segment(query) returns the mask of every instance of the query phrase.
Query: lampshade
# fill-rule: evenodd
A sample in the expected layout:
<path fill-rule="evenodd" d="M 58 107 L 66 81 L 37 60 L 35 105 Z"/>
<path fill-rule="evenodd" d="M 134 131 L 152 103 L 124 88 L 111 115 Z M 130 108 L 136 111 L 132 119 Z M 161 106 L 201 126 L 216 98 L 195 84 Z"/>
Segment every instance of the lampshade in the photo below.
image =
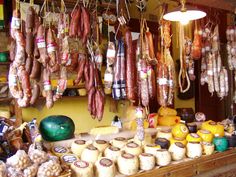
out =
<path fill-rule="evenodd" d="M 185 6 L 185 1 L 182 0 L 181 3 L 182 5 L 165 14 L 163 17 L 165 20 L 174 21 L 184 22 L 187 21 L 200 19 L 206 16 L 206 13 L 196 8 L 189 6 Z"/>

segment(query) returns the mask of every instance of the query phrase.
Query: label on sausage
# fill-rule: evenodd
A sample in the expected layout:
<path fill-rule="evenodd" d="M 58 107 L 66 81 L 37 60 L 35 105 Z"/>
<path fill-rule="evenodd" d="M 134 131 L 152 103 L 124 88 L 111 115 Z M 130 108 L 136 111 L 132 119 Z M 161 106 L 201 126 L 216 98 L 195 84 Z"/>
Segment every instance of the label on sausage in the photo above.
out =
<path fill-rule="evenodd" d="M 12 17 L 11 26 L 12 29 L 20 29 L 21 22 L 20 18 Z"/>
<path fill-rule="evenodd" d="M 4 136 L 5 132 L 7 131 L 9 127 L 4 123 L 2 122 L 0 125 L 0 137 Z"/>
<path fill-rule="evenodd" d="M 37 45 L 39 49 L 41 48 L 45 48 L 46 47 L 46 43 L 44 38 L 43 37 L 35 39 L 37 40 Z"/>
<path fill-rule="evenodd" d="M 168 81 L 166 78 L 159 78 L 158 80 L 157 78 L 157 83 L 160 85 L 167 85 Z"/>
<path fill-rule="evenodd" d="M 171 88 L 174 84 L 174 83 L 172 79 L 170 80 L 168 80 L 168 84 Z"/>
<path fill-rule="evenodd" d="M 44 84 L 44 90 L 46 91 L 50 91 L 52 89 L 51 84 L 51 82 L 49 81 L 45 81 Z"/>
<path fill-rule="evenodd" d="M 56 44 L 54 43 L 50 43 L 52 44 L 48 44 L 47 47 L 47 52 L 50 53 L 57 51 L 56 50 Z"/>
<path fill-rule="evenodd" d="M 117 52 L 113 49 L 108 48 L 106 57 L 109 58 L 115 58 L 116 53 Z"/>
<path fill-rule="evenodd" d="M 113 74 L 109 73 L 105 73 L 104 77 L 104 81 L 111 82 L 113 82 Z"/>
<path fill-rule="evenodd" d="M 213 71 L 212 70 L 208 70 L 207 73 L 207 75 L 213 76 Z"/>
<path fill-rule="evenodd" d="M 141 69 L 140 74 L 141 79 L 146 79 L 147 77 L 147 71 L 142 70 Z"/>
<path fill-rule="evenodd" d="M 9 86 L 16 86 L 17 84 L 17 76 L 15 75 L 9 75 Z"/>
<path fill-rule="evenodd" d="M 103 56 L 99 54 L 100 55 L 95 56 L 95 61 L 98 63 L 102 63 L 103 59 Z"/>

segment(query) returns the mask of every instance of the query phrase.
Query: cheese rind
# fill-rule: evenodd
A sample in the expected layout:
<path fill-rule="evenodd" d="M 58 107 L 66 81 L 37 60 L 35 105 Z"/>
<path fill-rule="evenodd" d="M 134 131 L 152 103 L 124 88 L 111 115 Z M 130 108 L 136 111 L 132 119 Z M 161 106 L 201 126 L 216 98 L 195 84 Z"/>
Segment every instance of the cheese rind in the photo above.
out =
<path fill-rule="evenodd" d="M 92 164 L 85 161 L 79 160 L 71 164 L 71 168 L 75 177 L 94 177 L 93 169 L 93 165 Z"/>

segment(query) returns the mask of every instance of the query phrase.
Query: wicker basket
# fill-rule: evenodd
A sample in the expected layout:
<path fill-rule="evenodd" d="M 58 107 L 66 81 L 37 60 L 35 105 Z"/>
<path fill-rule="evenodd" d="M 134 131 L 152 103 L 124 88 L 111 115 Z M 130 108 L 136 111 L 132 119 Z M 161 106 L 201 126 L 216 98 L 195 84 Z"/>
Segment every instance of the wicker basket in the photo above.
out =
<path fill-rule="evenodd" d="M 63 172 L 58 176 L 60 177 L 72 177 L 72 173 L 70 169 L 68 170 L 67 170 Z"/>

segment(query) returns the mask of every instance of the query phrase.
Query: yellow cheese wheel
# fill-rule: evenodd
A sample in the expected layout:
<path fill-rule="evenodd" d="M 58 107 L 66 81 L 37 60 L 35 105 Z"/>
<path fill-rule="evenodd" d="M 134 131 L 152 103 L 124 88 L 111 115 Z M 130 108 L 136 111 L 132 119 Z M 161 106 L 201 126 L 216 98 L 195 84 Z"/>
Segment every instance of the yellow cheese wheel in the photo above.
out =
<path fill-rule="evenodd" d="M 170 139 L 170 144 L 175 144 L 173 143 L 179 142 L 183 144 L 184 145 L 188 144 L 187 143 L 187 140 L 185 138 L 181 138 L 173 137 Z"/>
<path fill-rule="evenodd" d="M 69 166 L 74 162 L 78 160 L 78 157 L 74 154 L 65 154 L 60 157 L 62 163 L 65 164 L 69 165 Z"/>
<path fill-rule="evenodd" d="M 224 126 L 211 120 L 207 121 L 203 123 L 202 124 L 201 129 L 209 130 L 212 134 L 216 136 L 223 137 L 224 135 Z"/>
<path fill-rule="evenodd" d="M 61 157 L 61 156 L 69 153 L 69 152 L 68 148 L 61 146 L 53 146 L 52 149 L 53 154 L 57 155 L 55 156 Z"/>
<path fill-rule="evenodd" d="M 186 138 L 186 137 L 189 132 L 189 131 L 186 125 L 181 123 L 177 124 L 172 128 L 172 133 L 174 137 L 178 138 L 182 138 L 182 139 Z"/>
<path fill-rule="evenodd" d="M 197 134 L 201 137 L 203 142 L 206 142 L 211 143 L 214 137 L 214 135 L 208 130 L 198 130 Z"/>
<path fill-rule="evenodd" d="M 186 140 L 189 142 L 201 142 L 202 140 L 202 138 L 196 133 L 191 133 L 187 135 Z"/>
<path fill-rule="evenodd" d="M 179 116 L 159 116 L 158 119 L 158 125 L 167 126 L 173 126 L 180 122 L 180 120 L 181 120 Z"/>
<path fill-rule="evenodd" d="M 163 116 L 176 116 L 177 115 L 177 111 L 174 109 L 166 107 L 160 107 L 158 111 L 158 115 Z"/>

